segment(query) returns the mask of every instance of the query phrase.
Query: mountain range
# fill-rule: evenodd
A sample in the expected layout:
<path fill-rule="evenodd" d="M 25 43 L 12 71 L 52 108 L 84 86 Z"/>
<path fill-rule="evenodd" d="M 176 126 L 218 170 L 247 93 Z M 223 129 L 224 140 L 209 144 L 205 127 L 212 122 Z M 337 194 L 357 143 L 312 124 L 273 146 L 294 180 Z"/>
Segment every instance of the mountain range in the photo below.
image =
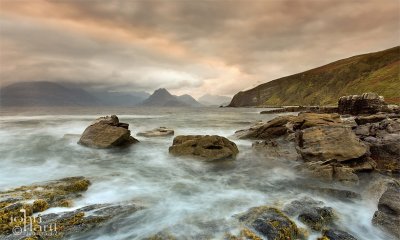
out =
<path fill-rule="evenodd" d="M 179 96 L 172 95 L 165 89 L 158 89 L 151 95 L 145 92 L 132 92 L 126 93 L 102 91 L 90 92 L 81 88 L 68 86 L 52 82 L 40 81 L 33 82 L 20 82 L 9 85 L 0 89 L 0 106 L 15 106 L 13 107 L 23 106 L 29 107 L 30 106 L 121 106 L 125 107 L 134 106 L 146 106 L 169 107 L 197 107 L 204 106 L 187 94 Z"/>
<path fill-rule="evenodd" d="M 177 96 L 170 94 L 165 88 L 161 88 L 157 90 L 148 98 L 141 104 L 142 106 L 159 107 L 200 107 L 203 105 L 198 102 L 191 96 L 186 94 L 185 95 Z"/>
<path fill-rule="evenodd" d="M 229 105 L 230 107 L 264 106 L 303 105 L 337 105 L 337 99 L 341 96 L 359 94 L 366 92 L 375 92 L 385 97 L 385 100 L 390 103 L 400 103 L 400 46 L 381 51 L 355 56 L 345 59 L 339 60 L 323 66 L 303 72 L 271 81 L 260 85 L 249 90 L 240 92 L 235 95 Z"/>

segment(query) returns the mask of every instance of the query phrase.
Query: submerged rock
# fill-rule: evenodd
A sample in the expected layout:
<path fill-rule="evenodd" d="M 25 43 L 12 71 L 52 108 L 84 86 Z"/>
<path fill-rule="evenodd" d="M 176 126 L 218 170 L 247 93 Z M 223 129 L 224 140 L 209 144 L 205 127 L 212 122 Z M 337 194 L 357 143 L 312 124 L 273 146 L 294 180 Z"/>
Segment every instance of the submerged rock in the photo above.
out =
<path fill-rule="evenodd" d="M 125 123 L 120 123 L 118 118 L 115 114 L 110 117 L 102 117 L 94 121 L 91 125 L 86 128 L 81 137 L 78 143 L 85 146 L 89 147 L 98 148 L 107 148 L 125 146 L 139 142 L 131 136 L 130 130 L 128 130 L 129 124 Z"/>
<path fill-rule="evenodd" d="M 356 95 L 344 96 L 339 98 L 338 105 L 338 112 L 341 114 L 349 114 L 353 115 L 364 114 L 375 114 L 384 111 L 388 111 L 389 109 L 386 104 L 383 97 L 375 93 L 364 93 L 361 95 Z"/>
<path fill-rule="evenodd" d="M 170 136 L 174 135 L 174 131 L 175 130 L 164 127 L 160 127 L 152 130 L 141 132 L 138 133 L 137 136 L 152 137 L 157 137 Z"/>
<path fill-rule="evenodd" d="M 299 235 L 299 230 L 294 222 L 291 220 L 283 213 L 277 209 L 266 206 L 261 206 L 249 209 L 246 213 L 239 215 L 239 221 L 243 222 L 247 226 L 255 230 L 263 236 L 271 240 L 277 240 L 296 239 Z"/>
<path fill-rule="evenodd" d="M 334 160 L 340 162 L 349 161 L 347 160 L 357 159 L 364 156 L 368 153 L 368 147 L 357 138 L 350 128 L 339 126 L 320 126 L 305 129 L 301 131 L 297 132 L 296 138 L 298 145 L 297 149 L 304 161 L 325 161 Z"/>
<path fill-rule="evenodd" d="M 379 227 L 389 233 L 400 239 L 400 200 L 400 185 L 397 181 L 389 184 L 387 190 L 383 194 L 379 200 L 378 207 L 378 211 L 375 212 L 372 221 L 373 224 Z"/>
<path fill-rule="evenodd" d="M 357 240 L 357 238 L 356 238 L 350 234 L 344 231 L 335 229 L 328 229 L 330 230 L 325 230 L 323 234 L 323 237 L 317 239 L 320 240 Z"/>
<path fill-rule="evenodd" d="M 184 135 L 175 137 L 173 141 L 173 145 L 169 148 L 169 152 L 174 155 L 181 156 L 194 156 L 199 157 L 203 159 L 210 160 L 214 160 L 231 159 L 235 158 L 239 151 L 235 143 L 227 139 L 227 138 L 215 135 Z"/>

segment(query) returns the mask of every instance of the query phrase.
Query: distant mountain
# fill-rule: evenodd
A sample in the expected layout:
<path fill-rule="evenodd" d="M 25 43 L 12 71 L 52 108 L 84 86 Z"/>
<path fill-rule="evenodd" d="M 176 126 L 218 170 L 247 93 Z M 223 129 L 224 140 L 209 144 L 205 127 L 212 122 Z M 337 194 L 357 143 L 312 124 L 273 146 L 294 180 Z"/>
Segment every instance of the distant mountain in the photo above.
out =
<path fill-rule="evenodd" d="M 194 98 L 189 95 L 176 96 L 171 94 L 164 88 L 159 88 L 161 89 L 156 90 L 151 96 L 144 101 L 141 105 L 145 106 L 160 107 L 196 107 L 201 106 L 201 104 L 197 102 Z"/>
<path fill-rule="evenodd" d="M 213 106 L 228 105 L 231 100 L 231 98 L 225 96 L 221 96 L 215 95 L 206 94 L 204 95 L 197 100 L 201 103 L 201 104 L 209 106 Z"/>
<path fill-rule="evenodd" d="M 293 75 L 274 80 L 260 85 L 252 89 L 237 93 L 233 98 L 229 106 L 233 107 L 256 106 L 306 105 L 337 105 L 337 99 L 341 96 L 348 95 L 361 94 L 365 92 L 375 92 L 385 97 L 386 102 L 400 103 L 400 78 L 399 74 L 400 62 L 400 46 L 382 51 L 360 55 L 337 61 L 317 68 Z"/>
<path fill-rule="evenodd" d="M 202 104 L 197 101 L 191 96 L 187 94 L 185 94 L 177 97 L 180 101 L 193 107 L 199 107 L 203 106 Z"/>
<path fill-rule="evenodd" d="M 71 86 L 65 86 L 57 83 L 42 81 L 36 82 L 25 82 L 15 83 L 0 89 L 0 105 L 3 106 L 134 106 L 140 103 L 150 95 L 144 92 L 132 92 L 128 93 L 112 92 L 88 92 L 79 88 Z"/>
<path fill-rule="evenodd" d="M 90 92 L 93 96 L 100 100 L 104 105 L 111 106 L 133 106 L 137 105 L 141 103 L 151 95 L 143 91 L 138 92 L 134 91 L 134 92 L 125 93 L 119 92 Z"/>
<path fill-rule="evenodd" d="M 99 105 L 100 101 L 96 98 L 84 90 L 76 88 L 68 88 L 55 83 L 43 81 L 37 82 L 23 82 L 15 83 L 0 89 L 0 105 L 5 106 L 90 106 Z"/>

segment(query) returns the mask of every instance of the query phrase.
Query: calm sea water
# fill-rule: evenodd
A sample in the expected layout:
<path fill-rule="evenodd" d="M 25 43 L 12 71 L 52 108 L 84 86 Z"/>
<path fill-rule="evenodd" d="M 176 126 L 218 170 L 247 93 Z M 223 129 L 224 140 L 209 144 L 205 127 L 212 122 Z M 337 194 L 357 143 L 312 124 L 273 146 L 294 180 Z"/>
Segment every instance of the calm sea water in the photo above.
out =
<path fill-rule="evenodd" d="M 93 184 L 81 199 L 77 200 L 73 209 L 95 203 L 114 203 L 126 201 L 136 201 L 147 208 L 124 219 L 118 219 L 119 230 L 115 231 L 104 228 L 76 237 L 76 239 L 141 239 L 164 230 L 184 239 L 222 239 L 224 233 L 237 231 L 238 224 L 234 215 L 245 211 L 251 207 L 268 204 L 280 207 L 293 200 L 309 195 L 296 187 L 296 183 L 303 181 L 293 168 L 296 162 L 255 153 L 251 148 L 251 141 L 234 139 L 232 136 L 236 130 L 246 128 L 256 121 L 273 119 L 277 115 L 262 115 L 258 113 L 265 109 L 201 108 L 49 108 L 22 109 L 2 108 L 0 122 L 0 190 L 4 190 L 22 185 L 73 176 L 84 176 L 89 178 Z M 161 126 L 169 127 L 175 129 L 175 135 L 190 134 L 216 134 L 230 138 L 237 144 L 240 152 L 236 160 L 213 163 L 208 163 L 193 159 L 175 157 L 168 155 L 168 148 L 172 143 L 173 137 L 161 138 L 144 138 L 135 136 L 137 132 Z M 132 134 L 141 142 L 126 149 L 103 150 L 86 148 L 77 144 L 79 136 L 90 123 L 99 116 L 117 114 L 121 122 L 129 123 Z M 337 211 L 339 227 L 362 239 L 386 239 L 381 232 L 371 225 L 371 220 L 377 204 L 364 200 L 353 202 L 344 202 L 313 194 L 313 198 L 323 201 Z M 309 239 L 315 239 L 319 235 L 312 232 Z M 48 209 L 47 213 L 60 210 Z"/>

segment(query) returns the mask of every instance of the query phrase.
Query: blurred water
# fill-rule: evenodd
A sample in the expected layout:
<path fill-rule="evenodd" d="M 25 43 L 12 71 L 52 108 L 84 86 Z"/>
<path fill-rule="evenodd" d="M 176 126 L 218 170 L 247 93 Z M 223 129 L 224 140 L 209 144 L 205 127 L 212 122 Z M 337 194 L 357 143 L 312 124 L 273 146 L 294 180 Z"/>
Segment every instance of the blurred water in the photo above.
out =
<path fill-rule="evenodd" d="M 277 115 L 262 115 L 258 113 L 265 109 L 196 108 L 39 108 L 37 109 L 1 109 L 0 148 L 1 171 L 0 176 L 0 190 L 38 182 L 72 176 L 84 176 L 89 178 L 93 183 L 87 192 L 75 204 L 75 208 L 95 203 L 130 201 L 136 201 L 146 206 L 145 210 L 138 212 L 127 218 L 118 220 L 119 230 L 116 232 L 106 228 L 89 233 L 91 238 L 104 239 L 141 239 L 157 232 L 166 230 L 178 236 L 196 239 L 221 239 L 225 232 L 234 231 L 238 221 L 232 216 L 251 207 L 266 204 L 281 206 L 304 195 L 293 183 L 300 180 L 293 169 L 294 162 L 283 159 L 267 158 L 253 152 L 251 148 L 251 141 L 233 139 L 232 135 L 236 130 L 248 127 L 253 122 L 271 119 Z M 77 144 L 80 134 L 95 118 L 116 113 L 122 122 L 129 123 L 133 135 L 141 131 L 163 126 L 175 129 L 175 135 L 190 134 L 215 134 L 231 138 L 238 146 L 240 153 L 235 161 L 226 161 L 215 163 L 208 163 L 193 159 L 172 157 L 168 153 L 168 148 L 172 143 L 173 137 L 146 139 L 138 136 L 140 143 L 128 148 L 104 150 L 86 148 Z M 342 227 L 361 239 L 385 239 L 378 230 L 373 227 L 370 222 L 376 207 L 367 202 L 361 201 L 353 203 L 337 201 L 319 196 L 312 196 L 337 209 L 340 217 L 339 221 Z M 76 239 L 87 239 L 89 235 L 79 235 Z M 311 234 L 309 239 L 314 239 L 319 235 Z"/>

